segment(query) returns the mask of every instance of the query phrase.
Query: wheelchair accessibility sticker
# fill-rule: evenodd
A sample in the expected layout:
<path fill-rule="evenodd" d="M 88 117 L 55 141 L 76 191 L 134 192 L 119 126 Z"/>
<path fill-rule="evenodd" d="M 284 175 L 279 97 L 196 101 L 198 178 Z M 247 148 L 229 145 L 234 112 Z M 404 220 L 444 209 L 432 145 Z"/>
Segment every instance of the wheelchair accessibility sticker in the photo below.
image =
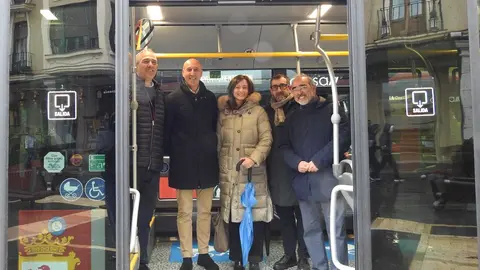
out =
<path fill-rule="evenodd" d="M 67 178 L 61 183 L 60 188 L 60 195 L 66 200 L 72 202 L 77 200 L 82 197 L 83 191 L 83 186 L 81 182 L 77 179 L 73 178 Z"/>
<path fill-rule="evenodd" d="M 65 220 L 61 217 L 54 217 L 50 219 L 48 223 L 48 230 L 51 234 L 55 236 L 59 236 L 63 234 L 66 229 L 66 224 Z"/>
<path fill-rule="evenodd" d="M 101 201 L 105 199 L 105 182 L 106 181 L 101 178 L 96 177 L 91 179 L 86 183 L 85 188 L 85 194 L 90 200 L 97 201 Z"/>

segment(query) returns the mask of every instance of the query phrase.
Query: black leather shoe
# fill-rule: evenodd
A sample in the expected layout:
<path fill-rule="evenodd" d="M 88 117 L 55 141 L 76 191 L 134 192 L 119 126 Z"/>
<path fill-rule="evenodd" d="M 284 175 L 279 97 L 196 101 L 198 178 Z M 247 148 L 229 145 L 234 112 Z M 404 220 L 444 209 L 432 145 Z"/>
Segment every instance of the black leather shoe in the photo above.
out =
<path fill-rule="evenodd" d="M 289 255 L 284 255 L 280 260 L 275 263 L 273 267 L 274 269 L 275 270 L 284 270 L 292 267 L 297 266 L 297 261 L 295 257 L 287 256 Z"/>
<path fill-rule="evenodd" d="M 260 270 L 260 268 L 259 263 L 249 263 L 249 270 Z"/>
<path fill-rule="evenodd" d="M 245 269 L 240 261 L 235 261 L 234 264 L 234 270 L 243 270 Z"/>
<path fill-rule="evenodd" d="M 199 266 L 203 267 L 207 270 L 219 270 L 219 267 L 213 260 L 210 256 L 209 254 L 200 254 L 198 258 L 197 263 Z"/>
<path fill-rule="evenodd" d="M 191 258 L 184 258 L 183 261 L 182 266 L 181 264 L 180 270 L 192 270 L 193 268 L 193 263 Z"/>
<path fill-rule="evenodd" d="M 140 264 L 139 269 L 140 270 L 150 270 L 150 268 L 145 264 Z"/>
<path fill-rule="evenodd" d="M 300 258 L 297 265 L 297 269 L 300 270 L 310 270 L 311 268 L 309 262 L 307 258 Z"/>

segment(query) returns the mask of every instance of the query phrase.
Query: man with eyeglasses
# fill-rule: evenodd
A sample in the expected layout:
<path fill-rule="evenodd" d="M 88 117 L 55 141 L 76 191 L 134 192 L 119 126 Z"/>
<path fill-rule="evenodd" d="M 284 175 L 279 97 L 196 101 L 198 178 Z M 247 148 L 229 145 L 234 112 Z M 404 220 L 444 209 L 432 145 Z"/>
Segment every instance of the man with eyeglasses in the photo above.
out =
<path fill-rule="evenodd" d="M 280 148 L 284 150 L 284 160 L 292 170 L 293 176 L 293 188 L 299 202 L 303 221 L 304 233 L 304 239 L 310 255 L 313 269 L 329 269 L 328 259 L 324 245 L 323 230 L 325 229 L 322 222 L 321 213 L 322 213 L 328 229 L 330 218 L 330 207 L 331 191 L 338 181 L 334 176 L 332 171 L 333 155 L 333 127 L 331 119 L 334 104 L 316 95 L 316 86 L 312 78 L 304 74 L 299 74 L 292 80 L 292 91 L 295 101 L 301 106 L 287 118 Z M 338 258 L 341 263 L 348 265 L 346 234 L 344 223 L 345 214 L 344 199 L 340 197 L 337 201 L 336 217 L 335 221 L 336 227 L 336 235 L 331 237 L 336 237 Z M 341 119 L 339 126 L 339 154 L 345 152 L 349 144 L 349 124 L 343 110 L 339 108 Z"/>
<path fill-rule="evenodd" d="M 273 142 L 271 151 L 267 159 L 267 166 L 268 182 L 276 213 L 280 221 L 281 233 L 283 244 L 284 256 L 274 264 L 274 270 L 280 270 L 287 269 L 296 266 L 300 270 L 310 269 L 307 249 L 303 237 L 303 227 L 300 209 L 294 192 L 292 188 L 291 172 L 284 162 L 283 153 L 279 148 L 280 137 L 283 130 L 286 117 L 296 109 L 298 105 L 294 100 L 290 90 L 289 78 L 283 74 L 277 74 L 270 79 L 270 87 L 271 99 L 269 104 L 264 107 L 270 120 L 270 124 L 272 128 Z M 297 259 L 297 242 L 298 244 L 298 262 Z"/>
<path fill-rule="evenodd" d="M 178 207 L 177 224 L 183 261 L 180 270 L 193 270 L 192 224 L 193 204 L 193 191 L 196 190 L 197 218 L 196 230 L 199 254 L 197 264 L 208 270 L 215 270 L 219 269 L 218 265 L 214 262 L 208 253 L 210 236 L 211 220 L 211 211 L 214 189 L 219 183 L 219 167 L 217 149 L 217 136 L 216 131 L 218 115 L 217 100 L 214 94 L 206 88 L 201 79 L 203 73 L 201 63 L 195 59 L 188 59 L 183 66 L 182 73 L 183 79 L 180 86 L 166 97 L 166 102 L 165 145 L 170 158 L 169 187 L 176 189 Z"/>

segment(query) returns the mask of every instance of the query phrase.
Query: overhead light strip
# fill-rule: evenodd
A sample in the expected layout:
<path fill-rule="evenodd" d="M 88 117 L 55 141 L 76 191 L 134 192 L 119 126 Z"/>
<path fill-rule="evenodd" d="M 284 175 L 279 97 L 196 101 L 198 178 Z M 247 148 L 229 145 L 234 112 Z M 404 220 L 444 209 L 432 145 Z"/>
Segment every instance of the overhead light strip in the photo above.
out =
<path fill-rule="evenodd" d="M 154 21 L 159 21 L 164 19 L 162 12 L 161 7 L 157 5 L 150 5 L 148 6 L 147 7 L 147 12 L 149 19 L 153 20 Z"/>
<path fill-rule="evenodd" d="M 322 17 L 331 9 L 332 5 L 330 4 L 324 4 L 322 5 L 321 6 L 320 17 Z M 313 19 L 317 18 L 318 11 L 316 8 L 309 16 L 308 14 L 308 18 Z"/>
<path fill-rule="evenodd" d="M 58 18 L 48 9 L 44 9 L 40 10 L 41 15 L 47 20 L 51 21 L 58 20 Z"/>

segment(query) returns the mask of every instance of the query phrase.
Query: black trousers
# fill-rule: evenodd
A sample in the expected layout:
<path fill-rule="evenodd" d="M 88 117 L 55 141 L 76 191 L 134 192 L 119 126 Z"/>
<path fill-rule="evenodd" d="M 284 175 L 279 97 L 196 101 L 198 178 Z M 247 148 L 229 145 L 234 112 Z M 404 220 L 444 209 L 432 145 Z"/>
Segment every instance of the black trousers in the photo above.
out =
<path fill-rule="evenodd" d="M 153 216 L 156 204 L 159 181 L 159 173 L 149 171 L 145 168 L 138 168 L 137 175 L 137 188 L 140 193 L 140 198 L 138 219 L 138 223 L 137 225 L 141 256 L 140 261 L 143 264 L 148 264 L 148 259 L 147 249 L 148 245 L 150 228 L 150 222 Z M 116 209 L 115 198 L 115 178 L 114 174 L 105 175 L 106 179 L 106 199 L 107 209 L 109 217 L 109 221 L 115 229 L 115 213 Z M 133 211 L 133 201 L 131 201 L 131 208 Z M 115 232 L 113 232 L 114 236 Z"/>
<path fill-rule="evenodd" d="M 145 168 L 138 168 L 137 187 L 140 193 L 139 213 L 138 218 L 138 233 L 140 245 L 141 252 L 140 263 L 148 263 L 148 259 L 147 248 L 149 239 L 150 227 L 150 223 L 154 214 L 157 199 L 157 195 L 159 188 L 159 173 L 149 171 Z"/>
<path fill-rule="evenodd" d="M 372 173 L 371 176 L 377 178 L 375 177 L 379 177 L 381 168 L 381 164 L 380 163 L 377 159 L 376 154 L 376 149 L 372 147 L 370 147 L 369 150 L 369 162 Z"/>
<path fill-rule="evenodd" d="M 308 258 L 308 253 L 307 248 L 303 236 L 304 232 L 302 218 L 300 208 L 299 206 L 291 206 L 285 207 L 276 205 L 275 208 L 278 215 L 280 219 L 281 233 L 282 238 L 283 242 L 284 253 L 289 256 L 297 258 L 296 254 L 297 242 L 298 244 L 298 258 Z"/>
<path fill-rule="evenodd" d="M 382 155 L 382 160 L 380 166 L 381 169 L 383 169 L 387 164 L 388 163 L 392 169 L 394 174 L 394 178 L 397 179 L 401 178 L 400 177 L 398 167 L 396 162 L 391 153 L 392 152 L 383 152 Z"/>
<path fill-rule="evenodd" d="M 253 232 L 254 236 L 252 245 L 250 250 L 248 259 L 250 263 L 260 263 L 263 259 L 263 250 L 265 234 L 265 222 L 253 222 Z M 242 261 L 242 253 L 240 235 L 240 223 L 234 223 L 230 221 L 228 229 L 229 229 L 229 246 L 230 250 L 229 255 L 230 260 L 235 261 L 239 261 L 246 265 L 247 263 Z"/>

